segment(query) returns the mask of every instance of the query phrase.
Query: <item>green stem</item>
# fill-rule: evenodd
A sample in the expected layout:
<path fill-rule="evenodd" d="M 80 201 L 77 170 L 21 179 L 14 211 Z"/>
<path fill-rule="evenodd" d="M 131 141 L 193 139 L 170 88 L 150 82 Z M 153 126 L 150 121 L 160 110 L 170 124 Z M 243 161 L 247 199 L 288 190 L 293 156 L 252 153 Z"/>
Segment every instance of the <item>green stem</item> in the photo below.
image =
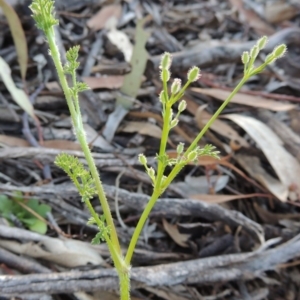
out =
<path fill-rule="evenodd" d="M 104 213 L 107 224 L 110 228 L 110 230 L 111 240 L 113 244 L 115 249 L 119 254 L 120 255 L 122 254 L 117 234 L 112 217 L 106 196 L 102 185 L 98 171 L 96 167 L 88 145 L 85 136 L 84 130 L 82 129 L 77 133 L 77 137 L 85 156 L 91 174 L 95 181 L 95 185 L 103 212 Z"/>
<path fill-rule="evenodd" d="M 159 154 L 158 165 L 157 172 L 157 176 L 155 185 L 155 189 L 159 189 L 161 184 L 162 178 L 166 164 L 166 163 L 163 158 L 164 158 L 166 152 L 166 148 L 170 129 L 171 112 L 172 112 L 170 103 L 166 103 L 165 106 L 165 110 L 163 120 L 164 118 L 163 128 L 161 138 Z"/>
<path fill-rule="evenodd" d="M 197 145 L 200 140 L 211 126 L 213 122 L 217 119 L 220 114 L 228 104 L 231 100 L 241 88 L 249 78 L 248 76 L 244 76 L 237 86 L 234 89 L 230 94 L 228 97 L 218 109 L 210 119 L 205 125 L 198 135 L 185 152 L 183 156 L 187 156 L 191 151 L 195 149 Z"/>
<path fill-rule="evenodd" d="M 67 81 L 64 72 L 61 62 L 60 57 L 59 51 L 55 42 L 55 35 L 53 27 L 44 32 L 48 41 L 51 53 L 57 72 L 61 85 L 65 95 L 75 129 L 76 135 L 83 151 L 89 167 L 91 174 L 95 181 L 95 184 L 102 209 L 106 219 L 107 224 L 111 230 L 111 241 L 114 246 L 116 251 L 121 255 L 121 250 L 116 230 L 105 193 L 104 192 L 98 171 L 96 167 L 85 137 L 81 116 L 77 114 L 74 105 Z"/>
<path fill-rule="evenodd" d="M 103 235 L 110 251 L 112 258 L 115 264 L 116 268 L 121 269 L 122 265 L 122 259 L 118 253 L 116 251 L 113 244 L 108 235 L 106 232 L 103 232 Z M 92 205 L 89 200 L 85 200 L 85 203 L 88 208 L 90 212 L 90 213 L 96 222 L 98 228 L 101 228 L 103 224 L 98 215 L 95 211 Z"/>
<path fill-rule="evenodd" d="M 118 272 L 120 287 L 120 299 L 123 300 L 130 300 L 130 276 L 129 271 L 128 269 L 123 271 Z"/>
<path fill-rule="evenodd" d="M 118 274 L 121 300 L 130 300 L 130 265 L 126 263 L 123 257 L 121 257 L 119 253 L 117 253 L 113 243 L 112 242 L 106 232 L 103 232 L 104 237 L 110 251 L 111 256 L 113 260 Z M 86 200 L 85 202 L 91 214 L 99 227 L 101 228 L 101 220 L 100 220 L 98 215 L 95 211 L 89 200 Z"/>
<path fill-rule="evenodd" d="M 46 31 L 45 30 L 45 35 L 48 42 L 52 58 L 56 68 L 60 83 L 62 87 L 70 112 L 72 119 L 76 114 L 76 113 L 72 99 L 72 96 L 69 90 L 69 88 L 64 72 L 61 62 L 59 51 L 56 44 L 55 40 L 55 36 L 54 29 L 52 26 L 51 28 Z"/>
<path fill-rule="evenodd" d="M 136 245 L 143 228 L 146 221 L 159 196 L 161 195 L 160 190 L 154 190 L 152 195 L 145 208 L 141 216 L 135 229 L 128 248 L 125 258 L 125 262 L 126 264 L 130 264 Z"/>

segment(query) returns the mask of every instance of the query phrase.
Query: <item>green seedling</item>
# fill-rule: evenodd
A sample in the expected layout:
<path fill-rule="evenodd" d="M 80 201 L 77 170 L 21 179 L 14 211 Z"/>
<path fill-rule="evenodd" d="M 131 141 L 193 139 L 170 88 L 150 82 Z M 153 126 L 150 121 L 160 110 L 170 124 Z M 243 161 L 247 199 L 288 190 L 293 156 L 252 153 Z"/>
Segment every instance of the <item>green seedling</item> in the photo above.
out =
<path fill-rule="evenodd" d="M 0 215 L 6 219 L 12 226 L 16 222 L 32 231 L 37 232 L 41 234 L 45 234 L 47 230 L 47 223 L 43 220 L 48 212 L 51 212 L 51 207 L 45 204 L 40 204 L 37 199 L 31 199 L 25 200 L 21 193 L 16 193 L 13 197 L 9 198 L 5 195 L 0 195 Z"/>
<path fill-rule="evenodd" d="M 93 240 L 94 243 L 106 242 L 119 277 L 120 287 L 120 299 L 125 300 L 130 300 L 130 266 L 135 247 L 144 225 L 153 207 L 160 196 L 168 187 L 181 170 L 190 162 L 196 162 L 201 155 L 209 155 L 218 158 L 218 153 L 213 145 L 207 145 L 202 148 L 198 146 L 200 140 L 209 128 L 235 95 L 250 77 L 260 72 L 268 65 L 284 55 L 287 46 L 283 45 L 276 47 L 272 53 L 268 55 L 262 64 L 255 66 L 256 58 L 267 42 L 267 37 L 262 37 L 250 51 L 243 53 L 242 60 L 244 67 L 244 74 L 241 80 L 226 100 L 207 123 L 191 144 L 186 148 L 182 142 L 177 147 L 177 158 L 170 158 L 166 151 L 169 132 L 178 124 L 180 114 L 186 109 L 186 103 L 182 98 L 184 93 L 191 83 L 196 82 L 200 76 L 200 69 L 194 66 L 188 71 L 186 83 L 182 86 L 180 79 L 174 79 L 169 89 L 169 82 L 171 78 L 170 68 L 172 61 L 171 54 L 165 53 L 162 57 L 160 68 L 163 90 L 160 94 L 159 99 L 162 106 L 163 126 L 159 152 L 156 157 L 157 161 L 157 169 L 148 166 L 146 155 L 139 154 L 139 161 L 143 165 L 153 184 L 153 192 L 135 229 L 127 251 L 123 252 L 120 246 L 119 240 L 104 190 L 101 182 L 99 173 L 96 167 L 85 136 L 78 98 L 78 93 L 88 88 L 85 84 L 77 81 L 76 76 L 76 70 L 79 65 L 77 61 L 79 47 L 75 46 L 67 52 L 67 64 L 62 66 L 53 28 L 58 22 L 54 14 L 54 2 L 50 0 L 34 0 L 30 7 L 37 25 L 44 33 L 50 49 L 49 53 L 53 59 L 68 106 L 73 123 L 74 131 L 84 154 L 88 168 L 84 168 L 77 158 L 64 154 L 57 157 L 55 162 L 67 173 L 76 186 L 83 201 L 87 206 L 91 215 L 90 224 L 95 224 L 100 231 Z M 99 216 L 90 202 L 94 196 L 98 197 L 103 211 L 103 216 Z M 68 85 L 67 76 L 71 76 L 72 86 Z M 167 167 L 172 169 L 166 174 Z"/>

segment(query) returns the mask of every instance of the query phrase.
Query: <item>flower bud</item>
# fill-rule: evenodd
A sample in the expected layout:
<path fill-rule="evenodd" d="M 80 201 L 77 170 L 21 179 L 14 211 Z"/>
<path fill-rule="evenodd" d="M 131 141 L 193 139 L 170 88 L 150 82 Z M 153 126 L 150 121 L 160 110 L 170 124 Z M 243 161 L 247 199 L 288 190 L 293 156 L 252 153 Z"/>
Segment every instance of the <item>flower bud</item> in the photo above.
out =
<path fill-rule="evenodd" d="M 252 59 L 254 60 L 257 56 L 259 52 L 259 49 L 257 45 L 254 45 L 251 50 L 250 53 L 251 59 Z"/>
<path fill-rule="evenodd" d="M 161 74 L 161 80 L 164 82 L 168 82 L 170 78 L 170 71 L 167 69 L 162 69 Z"/>
<path fill-rule="evenodd" d="M 169 120 L 166 120 L 171 123 L 171 122 L 173 118 L 173 109 L 170 109 Z"/>
<path fill-rule="evenodd" d="M 180 91 L 181 87 L 181 79 L 175 78 L 171 86 L 171 92 L 172 94 L 176 94 Z"/>
<path fill-rule="evenodd" d="M 147 165 L 147 159 L 145 155 L 143 154 L 139 154 L 138 156 L 139 162 L 143 165 Z"/>
<path fill-rule="evenodd" d="M 163 69 L 168 70 L 169 70 L 169 67 L 170 69 L 172 59 L 171 58 L 171 54 L 169 52 L 165 52 L 162 56 L 160 65 L 160 69 L 165 70 Z"/>
<path fill-rule="evenodd" d="M 198 156 L 197 150 L 196 152 L 195 150 L 191 152 L 188 154 L 187 160 L 189 161 L 193 161 L 196 160 L 196 159 Z"/>
<path fill-rule="evenodd" d="M 170 127 L 173 128 L 176 126 L 177 126 L 177 125 L 179 121 L 176 117 L 175 119 L 173 119 L 170 123 Z"/>
<path fill-rule="evenodd" d="M 183 152 L 184 148 L 184 143 L 182 143 L 180 142 L 177 147 L 177 152 L 179 155 Z"/>
<path fill-rule="evenodd" d="M 164 91 L 161 91 L 159 95 L 159 99 L 161 103 L 166 103 L 167 101 L 167 99 L 166 99 Z"/>
<path fill-rule="evenodd" d="M 187 75 L 188 81 L 193 82 L 197 81 L 200 77 L 200 69 L 197 67 L 195 66 L 193 67 L 189 70 Z"/>
<path fill-rule="evenodd" d="M 151 167 L 149 168 L 148 168 L 147 172 L 150 178 L 153 179 L 155 178 L 155 170 Z"/>
<path fill-rule="evenodd" d="M 242 55 L 242 60 L 241 58 L 243 65 L 244 63 L 244 65 L 248 63 L 250 59 L 250 56 L 248 51 L 244 51 Z"/>
<path fill-rule="evenodd" d="M 267 36 L 265 36 L 261 37 L 257 42 L 256 45 L 258 46 L 259 50 L 260 50 L 264 48 L 268 40 Z"/>
<path fill-rule="evenodd" d="M 277 46 L 273 51 L 272 53 L 275 59 L 277 59 L 281 57 L 285 54 L 287 50 L 287 46 L 284 44 L 280 44 L 282 45 Z"/>
<path fill-rule="evenodd" d="M 178 110 L 180 113 L 184 111 L 186 109 L 187 105 L 186 101 L 185 100 L 181 100 L 181 101 L 178 106 Z"/>

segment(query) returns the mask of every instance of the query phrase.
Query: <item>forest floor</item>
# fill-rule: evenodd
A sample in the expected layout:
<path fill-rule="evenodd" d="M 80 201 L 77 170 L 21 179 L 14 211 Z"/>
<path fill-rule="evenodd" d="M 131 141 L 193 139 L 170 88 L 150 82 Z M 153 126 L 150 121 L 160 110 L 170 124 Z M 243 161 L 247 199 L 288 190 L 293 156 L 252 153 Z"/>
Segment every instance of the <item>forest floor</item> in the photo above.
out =
<path fill-rule="evenodd" d="M 283 1 L 235 0 L 150 1 L 56 0 L 56 15 L 60 21 L 56 31 L 60 53 L 64 62 L 66 49 L 80 44 L 78 76 L 92 88 L 79 96 L 87 138 L 90 145 L 106 191 L 122 246 L 126 249 L 143 208 L 152 192 L 152 184 L 138 160 L 138 155 L 143 152 L 155 169 L 162 127 L 161 106 L 158 96 L 162 88 L 159 66 L 161 54 L 169 51 L 173 57 L 171 80 L 178 77 L 185 83 L 187 71 L 193 66 L 201 67 L 201 76 L 185 93 L 187 108 L 180 116 L 178 126 L 171 131 L 168 143 L 168 152 L 171 156 L 180 141 L 188 146 L 243 76 L 242 53 L 251 49 L 257 39 L 265 35 L 269 37 L 268 46 L 259 54 L 258 63 L 277 45 L 285 43 L 289 50 L 284 57 L 250 79 L 226 108 L 200 142 L 200 146 L 212 143 L 220 152 L 220 160 L 205 156 L 185 168 L 160 198 L 144 228 L 132 261 L 132 299 L 198 300 L 233 299 L 253 299 L 292 300 L 300 299 L 300 27 L 300 6 L 298 0 Z M 89 215 L 70 179 L 53 163 L 56 155 L 63 152 L 75 155 L 84 161 L 79 145 L 75 139 L 69 112 L 43 34 L 36 28 L 26 1 L 5 1 L 13 6 L 0 13 L 0 161 L 0 299 L 118 299 L 118 285 L 106 245 L 90 245 L 98 229 L 87 223 Z M 96 198 L 91 201 L 101 215 L 101 208 Z M 19 36 L 16 41 L 11 34 L 25 32 L 25 39 Z"/>

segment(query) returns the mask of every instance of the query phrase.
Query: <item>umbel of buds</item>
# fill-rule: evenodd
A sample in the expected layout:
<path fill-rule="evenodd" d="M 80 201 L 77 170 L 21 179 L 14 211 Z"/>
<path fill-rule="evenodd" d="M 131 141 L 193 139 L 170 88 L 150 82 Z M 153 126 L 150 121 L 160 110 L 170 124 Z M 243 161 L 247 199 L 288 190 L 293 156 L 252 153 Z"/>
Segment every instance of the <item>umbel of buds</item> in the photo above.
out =
<path fill-rule="evenodd" d="M 272 52 L 266 56 L 264 63 L 260 66 L 255 68 L 254 63 L 260 51 L 266 46 L 267 40 L 268 40 L 266 36 L 262 36 L 256 43 L 249 52 L 247 51 L 243 52 L 241 59 L 243 64 L 244 64 L 244 74 L 248 76 L 252 76 L 262 71 L 268 64 L 272 63 L 279 58 L 281 58 L 286 53 L 287 49 L 286 45 L 282 44 L 276 47 L 275 48 Z"/>

